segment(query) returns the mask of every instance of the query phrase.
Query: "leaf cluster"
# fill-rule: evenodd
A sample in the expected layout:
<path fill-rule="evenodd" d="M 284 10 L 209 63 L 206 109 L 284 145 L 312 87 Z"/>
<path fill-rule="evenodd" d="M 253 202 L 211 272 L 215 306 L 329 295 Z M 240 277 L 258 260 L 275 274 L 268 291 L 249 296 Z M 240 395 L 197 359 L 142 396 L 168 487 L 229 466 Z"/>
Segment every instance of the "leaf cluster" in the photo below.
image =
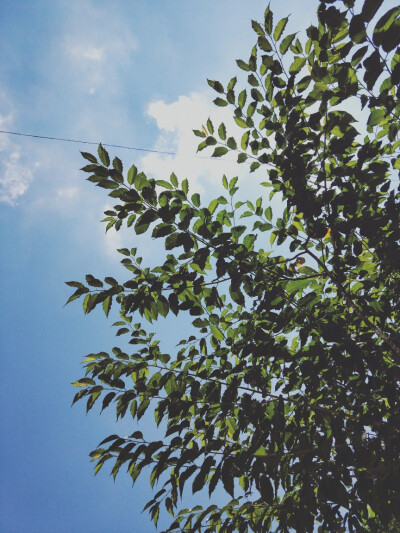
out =
<path fill-rule="evenodd" d="M 161 487 L 146 507 L 156 525 L 162 507 L 174 517 L 167 531 L 220 532 L 315 531 L 369 531 L 391 527 L 399 520 L 400 468 L 399 429 L 400 336 L 398 332 L 400 276 L 400 190 L 396 187 L 400 166 L 399 149 L 400 7 L 382 13 L 383 1 L 366 0 L 357 14 L 352 0 L 318 2 L 318 26 L 309 26 L 304 44 L 297 34 L 285 34 L 288 17 L 275 22 L 269 6 L 262 22 L 251 23 L 258 38 L 248 61 L 238 60 L 236 65 L 248 74 L 248 86 L 238 91 L 236 76 L 226 85 L 210 79 L 209 84 L 218 94 L 214 104 L 232 108 L 234 119 L 243 132 L 239 139 L 229 136 L 224 123 L 215 128 L 211 120 L 193 133 L 201 139 L 198 150 L 212 148 L 214 158 L 237 152 L 239 163 L 250 162 L 250 172 L 264 165 L 268 179 L 263 184 L 270 192 L 253 202 L 237 200 L 238 179 L 223 177 L 224 194 L 205 205 L 198 194 L 190 194 L 188 179 L 180 183 L 174 173 L 168 181 L 150 179 L 133 165 L 124 176 L 122 163 L 99 145 L 98 156 L 83 152 L 89 181 L 105 189 L 117 205 L 105 212 L 106 229 L 127 227 L 158 240 L 165 249 L 164 261 L 152 268 L 144 266 L 136 248 L 119 250 L 128 280 L 87 276 L 85 282 L 68 282 L 75 290 L 69 301 L 82 297 L 85 314 L 100 304 L 108 317 L 113 301 L 119 307 L 116 336 L 125 336 L 129 349 L 89 355 L 84 361 L 85 375 L 73 384 L 79 388 L 73 402 L 86 398 L 88 411 L 98 402 L 103 408 L 115 407 L 117 417 L 131 416 L 137 423 L 150 411 L 160 429 L 166 427 L 162 440 L 149 442 L 138 429 L 125 438 L 111 434 L 91 454 L 96 473 L 110 460 L 114 478 L 124 465 L 133 481 L 150 471 L 150 485 Z M 143 325 L 171 315 L 177 316 L 189 315 L 195 334 L 179 341 L 176 353 L 163 353 L 159 339 Z M 225 504 L 181 510 L 179 502 L 188 486 L 193 494 L 206 488 L 210 496 L 219 484 L 228 497 Z M 349 101 L 366 110 L 366 122 L 348 112 Z M 283 199 L 283 208 L 275 217 L 271 205 L 277 192 Z M 278 247 L 276 254 L 265 250 L 265 244 Z"/>

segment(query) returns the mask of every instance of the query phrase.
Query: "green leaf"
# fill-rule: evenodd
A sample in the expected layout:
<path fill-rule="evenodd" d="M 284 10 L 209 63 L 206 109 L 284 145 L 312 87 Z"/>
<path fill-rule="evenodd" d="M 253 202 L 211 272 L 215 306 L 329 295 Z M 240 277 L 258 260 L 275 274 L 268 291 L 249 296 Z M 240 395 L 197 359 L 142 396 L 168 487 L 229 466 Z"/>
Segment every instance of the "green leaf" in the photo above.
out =
<path fill-rule="evenodd" d="M 79 288 L 84 288 L 84 285 L 80 282 L 73 281 L 69 281 L 64 283 L 68 284 L 67 285 L 72 287 Z"/>
<path fill-rule="evenodd" d="M 104 398 L 103 398 L 101 411 L 102 411 L 107 408 L 113 399 L 116 395 L 116 393 L 114 392 L 110 392 L 106 394 Z"/>
<path fill-rule="evenodd" d="M 212 80 L 207 79 L 208 84 L 217 92 L 222 94 L 225 92 L 224 89 L 224 88 L 220 82 Z"/>
<path fill-rule="evenodd" d="M 368 45 L 365 45 L 357 50 L 355 54 L 352 56 L 351 60 L 351 64 L 353 67 L 357 66 L 365 55 L 369 48 Z"/>
<path fill-rule="evenodd" d="M 141 172 L 135 176 L 134 181 L 134 185 L 137 190 L 140 191 L 145 187 L 147 183 L 147 179 L 144 173 L 142 172 Z"/>
<path fill-rule="evenodd" d="M 400 169 L 400 157 L 396 158 L 398 159 L 392 160 L 392 165 L 394 169 Z"/>
<path fill-rule="evenodd" d="M 92 275 L 88 274 L 87 276 L 86 274 L 86 280 L 88 284 L 89 285 L 95 287 L 103 287 L 103 283 L 98 279 L 94 278 Z"/>
<path fill-rule="evenodd" d="M 195 478 L 192 485 L 192 493 L 197 492 L 203 488 L 212 467 L 215 463 L 215 459 L 209 455 L 205 459 L 201 467 L 199 472 Z"/>
<path fill-rule="evenodd" d="M 239 305 L 242 305 L 242 307 L 245 303 L 244 297 L 242 292 L 240 289 L 236 288 L 235 289 L 230 286 L 229 292 L 231 297 L 233 301 Z"/>
<path fill-rule="evenodd" d="M 245 71 L 251 71 L 251 70 L 248 64 L 244 62 L 245 61 L 238 59 L 240 60 L 236 60 L 236 62 L 239 67 L 240 68 Z"/>
<path fill-rule="evenodd" d="M 107 296 L 103 302 L 103 309 L 106 316 L 107 318 L 108 316 L 112 306 L 112 296 Z"/>
<path fill-rule="evenodd" d="M 382 4 L 384 0 L 364 0 L 363 9 L 362 7 L 361 15 L 364 21 L 367 22 L 371 21 Z"/>
<path fill-rule="evenodd" d="M 98 162 L 95 156 L 87 152 L 82 152 L 82 151 L 80 152 L 82 156 L 83 157 L 87 160 L 94 164 L 98 164 Z"/>
<path fill-rule="evenodd" d="M 244 150 L 246 150 L 248 146 L 249 140 L 249 133 L 248 131 L 244 133 L 241 139 L 241 148 Z"/>
<path fill-rule="evenodd" d="M 351 40 L 357 44 L 365 41 L 367 36 L 366 30 L 365 26 L 364 21 L 361 15 L 355 15 L 350 22 L 349 33 Z"/>
<path fill-rule="evenodd" d="M 84 294 L 87 294 L 89 291 L 89 289 L 85 287 L 83 287 L 77 289 L 72 296 L 70 296 L 65 305 L 77 299 Z"/>
<path fill-rule="evenodd" d="M 165 189 L 172 190 L 173 188 L 170 183 L 165 180 L 156 180 L 156 184 L 165 188 Z"/>
<path fill-rule="evenodd" d="M 114 287 L 118 286 L 118 282 L 115 278 L 108 276 L 106 277 L 105 278 L 105 282 L 113 287 Z M 119 251 L 121 250 L 116 250 Z"/>
<path fill-rule="evenodd" d="M 98 149 L 98 153 L 100 160 L 104 166 L 108 167 L 110 164 L 110 160 L 108 152 L 105 150 L 101 144 L 99 144 Z"/>
<path fill-rule="evenodd" d="M 226 128 L 224 123 L 221 123 L 218 129 L 218 134 L 221 140 L 226 140 Z"/>
<path fill-rule="evenodd" d="M 208 136 L 205 141 L 207 146 L 217 145 L 215 144 L 217 144 L 217 140 L 213 137 L 212 136 Z"/>
<path fill-rule="evenodd" d="M 116 336 L 119 336 L 130 332 L 129 328 L 119 328 L 116 334 Z"/>
<path fill-rule="evenodd" d="M 281 42 L 280 47 L 279 49 L 281 54 L 284 55 L 288 50 L 296 36 L 296 33 L 292 33 L 294 34 L 287 35 Z"/>
<path fill-rule="evenodd" d="M 253 20 L 251 22 L 253 30 L 259 35 L 262 36 L 265 34 L 264 30 L 261 25 L 257 21 Z"/>
<path fill-rule="evenodd" d="M 221 472 L 221 478 L 225 489 L 231 497 L 234 497 L 234 484 L 232 468 L 232 457 L 229 457 L 224 461 Z"/>
<path fill-rule="evenodd" d="M 258 42 L 259 47 L 264 51 L 267 52 L 271 52 L 273 49 L 272 45 L 270 43 L 267 38 L 263 37 L 259 37 Z"/>
<path fill-rule="evenodd" d="M 307 287 L 310 284 L 311 280 L 309 279 L 300 279 L 298 280 L 289 282 L 286 286 L 286 289 L 289 294 L 300 291 Z"/>
<path fill-rule="evenodd" d="M 237 125 L 243 128 L 247 128 L 248 127 L 246 121 L 243 119 L 238 117 L 234 117 L 234 119 Z"/>
<path fill-rule="evenodd" d="M 286 26 L 288 21 L 288 17 L 285 17 L 279 21 L 275 28 L 273 35 L 274 40 L 277 41 L 279 40 Z"/>
<path fill-rule="evenodd" d="M 259 447 L 254 454 L 255 457 L 267 457 L 268 455 L 268 453 L 265 447 L 261 446 L 263 447 Z"/>
<path fill-rule="evenodd" d="M 75 387 L 84 387 L 90 385 L 95 385 L 95 381 L 93 379 L 87 378 L 82 378 L 72 383 Z"/>
<path fill-rule="evenodd" d="M 292 63 L 289 68 L 289 72 L 292 74 L 296 74 L 302 69 L 306 62 L 306 58 L 297 56 L 295 59 Z"/>
<path fill-rule="evenodd" d="M 172 249 L 177 246 L 178 246 L 177 242 L 179 235 L 180 234 L 176 232 L 169 235 L 168 236 L 165 241 L 165 246 L 166 250 L 168 250 Z"/>
<path fill-rule="evenodd" d="M 248 83 L 254 87 L 256 87 L 260 85 L 258 79 L 253 75 L 255 74 L 250 74 L 248 77 Z"/>
<path fill-rule="evenodd" d="M 178 187 L 178 180 L 175 174 L 173 172 L 170 176 L 170 180 L 173 186 L 176 188 Z"/>
<path fill-rule="evenodd" d="M 208 135 L 202 131 L 194 129 L 195 130 L 192 130 L 195 135 L 199 137 L 205 138 Z"/>
<path fill-rule="evenodd" d="M 377 109 L 372 110 L 368 120 L 367 125 L 372 127 L 377 125 L 378 124 L 385 118 L 386 114 L 386 110 L 381 108 Z"/>
<path fill-rule="evenodd" d="M 219 341 L 223 341 L 224 339 L 224 335 L 216 326 L 212 325 L 210 325 L 210 329 L 213 336 Z"/>
<path fill-rule="evenodd" d="M 220 146 L 216 148 L 215 147 L 214 153 L 213 151 L 212 157 L 220 157 L 224 155 L 228 152 L 228 148 L 224 146 Z"/>
<path fill-rule="evenodd" d="M 123 171 L 123 165 L 121 160 L 117 157 L 116 156 L 113 160 L 113 168 L 120 173 L 124 172 Z"/>
<path fill-rule="evenodd" d="M 118 184 L 113 181 L 103 179 L 96 184 L 97 186 L 106 189 L 116 189 L 118 188 Z"/>
<path fill-rule="evenodd" d="M 373 39 L 374 44 L 378 46 L 382 46 L 385 52 L 389 52 L 397 46 L 400 42 L 400 22 L 398 18 L 400 14 L 400 6 L 391 9 L 381 17 L 374 28 Z"/>
<path fill-rule="evenodd" d="M 153 238 L 157 238 L 164 237 L 174 232 L 175 230 L 175 226 L 171 224 L 165 223 L 161 223 L 156 226 L 153 230 L 152 235 Z"/>
<path fill-rule="evenodd" d="M 91 165 L 86 165 L 80 169 L 85 172 L 91 172 L 89 173 L 96 172 L 98 168 L 98 165 L 96 164 L 89 164 Z"/>
<path fill-rule="evenodd" d="M 228 91 L 233 90 L 237 82 L 237 78 L 235 77 L 233 77 L 230 81 L 227 86 Z"/>
<path fill-rule="evenodd" d="M 89 313 L 95 308 L 97 299 L 97 295 L 95 294 L 87 294 L 84 299 L 83 304 L 83 309 L 85 314 Z"/>
<path fill-rule="evenodd" d="M 273 24 L 273 14 L 268 5 L 264 13 L 264 19 L 265 29 L 267 34 L 270 35 L 272 34 Z"/>
<path fill-rule="evenodd" d="M 238 98 L 238 103 L 241 108 L 242 108 L 245 106 L 247 95 L 246 90 L 242 90 L 239 95 Z"/>
<path fill-rule="evenodd" d="M 192 195 L 191 200 L 194 206 L 196 207 L 200 207 L 200 195 L 197 193 L 196 193 Z"/>
<path fill-rule="evenodd" d="M 369 57 L 365 59 L 363 63 L 365 68 L 364 79 L 367 85 L 367 88 L 371 90 L 373 87 L 376 81 L 383 71 L 383 67 L 379 53 L 376 49 Z"/>
<path fill-rule="evenodd" d="M 227 141 L 227 146 L 233 150 L 235 150 L 237 149 L 237 145 L 236 141 L 233 137 L 229 137 Z"/>
<path fill-rule="evenodd" d="M 234 177 L 230 180 L 229 185 L 229 190 L 231 190 L 235 188 L 238 181 L 238 177 L 236 177 L 238 176 Z"/>
<path fill-rule="evenodd" d="M 146 211 L 137 219 L 135 226 L 134 226 L 136 234 L 141 234 L 146 232 L 149 227 L 150 224 L 159 218 L 158 213 L 154 210 L 150 210 L 150 209 Z"/>
<path fill-rule="evenodd" d="M 225 100 L 221 98 L 217 98 L 213 101 L 215 105 L 220 107 L 224 107 L 228 105 L 228 102 Z"/>
<path fill-rule="evenodd" d="M 185 178 L 182 182 L 182 184 L 181 184 L 183 192 L 187 195 L 189 190 L 189 184 L 187 178 Z"/>
<path fill-rule="evenodd" d="M 96 401 L 100 395 L 103 387 L 99 386 L 96 387 L 100 390 L 96 390 L 90 389 L 93 391 L 90 396 L 87 402 L 87 406 L 86 411 L 87 412 L 93 407 Z"/>

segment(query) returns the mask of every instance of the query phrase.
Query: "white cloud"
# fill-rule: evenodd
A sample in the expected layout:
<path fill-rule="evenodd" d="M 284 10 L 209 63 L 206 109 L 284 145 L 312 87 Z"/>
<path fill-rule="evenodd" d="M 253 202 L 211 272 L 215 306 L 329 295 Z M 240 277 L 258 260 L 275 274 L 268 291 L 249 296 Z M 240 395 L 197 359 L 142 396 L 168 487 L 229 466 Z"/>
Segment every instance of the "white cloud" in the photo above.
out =
<path fill-rule="evenodd" d="M 67 54 L 71 56 L 80 62 L 86 60 L 97 62 L 101 62 L 103 58 L 104 54 L 104 48 L 96 47 L 92 45 L 77 45 L 72 43 L 66 44 Z"/>
<path fill-rule="evenodd" d="M 148 116 L 155 120 L 160 131 L 153 149 L 164 151 L 173 151 L 180 155 L 148 154 L 142 158 L 141 167 L 145 173 L 161 179 L 168 179 L 171 172 L 175 172 L 179 179 L 187 178 L 193 190 L 204 191 L 205 187 L 219 184 L 222 174 L 230 172 L 236 176 L 241 169 L 237 164 L 234 153 L 228 155 L 220 160 L 210 158 L 212 151 L 208 150 L 196 154 L 197 147 L 202 139 L 193 135 L 193 129 L 200 129 L 211 115 L 216 130 L 222 121 L 226 126 L 228 135 L 234 135 L 238 138 L 239 129 L 234 122 L 230 110 L 215 107 L 206 96 L 200 93 L 193 92 L 188 96 L 181 96 L 169 105 L 162 100 L 150 103 L 147 109 Z"/>
<path fill-rule="evenodd" d="M 29 127 L 30 114 L 26 116 L 22 102 L 12 102 L 0 86 L 0 129 L 28 131 L 65 137 L 99 140 L 108 136 L 115 140 L 115 131 L 127 132 L 126 104 L 120 98 L 124 85 L 123 80 L 124 74 L 130 65 L 133 51 L 137 49 L 137 42 L 128 24 L 116 10 L 112 13 L 89 0 L 71 0 L 56 41 L 50 45 L 41 65 L 42 74 L 47 80 L 31 107 L 37 125 L 33 128 Z M 89 192 L 80 186 L 84 176 L 77 170 L 82 163 L 78 150 L 85 147 L 47 141 L 24 139 L 0 134 L 0 201 L 13 205 L 29 190 L 32 194 L 25 205 L 30 214 L 55 209 L 61 216 L 71 216 L 80 210 Z M 40 182 L 34 187 L 29 188 L 36 174 L 40 165 Z M 107 120 L 99 110 L 106 107 L 111 120 Z M 43 109 L 40 119 L 34 112 Z M 89 201 L 86 205 L 92 207 Z"/>
<path fill-rule="evenodd" d="M 168 179 L 171 172 L 175 172 L 179 180 L 187 178 L 191 188 L 191 192 L 212 192 L 212 188 L 219 189 L 223 173 L 229 178 L 234 176 L 245 177 L 252 193 L 256 192 L 260 193 L 259 180 L 260 172 L 265 172 L 265 168 L 250 175 L 248 164 L 236 164 L 237 154 L 233 151 L 220 158 L 212 158 L 213 149 L 209 148 L 196 154 L 197 148 L 202 139 L 194 135 L 193 129 L 201 129 L 211 116 L 215 131 L 214 136 L 218 138 L 217 132 L 219 125 L 224 122 L 227 132 L 227 137 L 234 136 L 239 145 L 243 130 L 234 123 L 231 107 L 216 107 L 211 101 L 209 97 L 201 93 L 194 92 L 187 96 L 181 96 L 175 101 L 169 104 L 162 101 L 151 102 L 147 109 L 147 115 L 156 121 L 159 133 L 154 149 L 164 151 L 173 151 L 180 155 L 166 155 L 151 153 L 144 156 L 141 161 L 141 169 L 148 175 L 158 179 Z M 243 191 L 247 195 L 249 191 Z"/>
<path fill-rule="evenodd" d="M 65 188 L 57 190 L 57 199 L 62 200 L 75 198 L 77 195 L 79 190 L 78 187 L 67 187 L 69 188 Z"/>
<path fill-rule="evenodd" d="M 0 134 L 0 152 L 1 156 L 0 171 L 0 202 L 15 205 L 18 198 L 26 192 L 34 176 L 34 171 L 39 165 L 37 161 L 32 165 L 26 164 L 23 159 L 20 146 L 11 140 L 7 134 Z M 0 128 L 6 130 L 12 127 L 13 112 L 8 109 L 8 115 L 0 115 Z M 0 94 L 2 105 L 6 103 L 8 108 L 11 107 L 4 94 Z"/>
<path fill-rule="evenodd" d="M 109 85 L 110 79 L 116 82 L 117 71 L 122 67 L 126 67 L 130 62 L 132 53 L 137 49 L 138 44 L 128 25 L 116 14 L 110 15 L 109 11 L 97 7 L 93 2 L 86 0 L 73 3 L 68 17 L 65 22 L 65 30 L 62 42 L 62 48 L 66 62 L 66 67 L 69 71 L 71 81 L 75 80 L 79 89 L 89 94 L 93 94 L 101 88 Z"/>
<path fill-rule="evenodd" d="M 21 155 L 18 151 L 13 151 L 2 164 L 0 179 L 0 201 L 11 205 L 15 205 L 17 199 L 26 192 L 33 178 L 33 174 L 31 170 L 19 162 Z"/>

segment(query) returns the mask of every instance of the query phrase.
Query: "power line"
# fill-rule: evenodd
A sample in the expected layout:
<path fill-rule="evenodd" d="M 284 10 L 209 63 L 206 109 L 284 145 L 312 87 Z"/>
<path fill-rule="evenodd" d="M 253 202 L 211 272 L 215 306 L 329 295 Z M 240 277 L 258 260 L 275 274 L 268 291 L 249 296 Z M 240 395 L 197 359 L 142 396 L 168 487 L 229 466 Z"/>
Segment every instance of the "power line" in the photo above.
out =
<path fill-rule="evenodd" d="M 149 153 L 155 153 L 165 155 L 171 155 L 181 157 L 188 157 L 200 159 L 206 159 L 214 161 L 220 161 L 233 163 L 237 163 L 237 161 L 230 159 L 226 159 L 195 155 L 190 156 L 171 151 L 166 151 L 119 145 L 115 144 L 101 143 L 104 147 L 116 148 Z M 19 132 L 4 130 L 0 130 L 0 133 L 4 134 L 47 140 L 51 140 L 81 144 L 92 145 L 98 146 L 99 142 L 80 140 L 48 136 L 44 136 Z M 396 179 L 391 179 L 388 181 L 400 181 Z M 244 161 L 249 164 L 249 161 Z"/>
<path fill-rule="evenodd" d="M 19 136 L 35 138 L 39 139 L 52 140 L 75 143 L 93 145 L 98 145 L 99 143 L 97 142 L 80 140 L 64 138 L 31 134 L 2 130 L 0 130 L 0 133 Z M 120 145 L 102 143 L 103 146 L 139 151 L 156 153 L 172 155 L 181 155 L 174 152 L 156 150 L 140 148 Z"/>
<path fill-rule="evenodd" d="M 100 143 L 105 147 L 125 149 L 128 150 L 167 155 L 171 155 L 183 157 L 189 157 L 213 160 L 214 161 L 219 159 L 205 156 L 200 156 L 196 155 L 190 156 L 171 151 L 166 151 L 150 149 L 120 145 L 114 144 Z M 74 143 L 90 145 L 94 145 L 98 146 L 99 142 L 80 140 L 65 138 L 38 135 L 4 130 L 0 130 L 0 133 L 11 135 L 34 138 L 38 139 L 47 140 L 53 140 L 57 141 Z M 236 163 L 236 161 L 232 160 L 225 160 L 226 161 Z"/>

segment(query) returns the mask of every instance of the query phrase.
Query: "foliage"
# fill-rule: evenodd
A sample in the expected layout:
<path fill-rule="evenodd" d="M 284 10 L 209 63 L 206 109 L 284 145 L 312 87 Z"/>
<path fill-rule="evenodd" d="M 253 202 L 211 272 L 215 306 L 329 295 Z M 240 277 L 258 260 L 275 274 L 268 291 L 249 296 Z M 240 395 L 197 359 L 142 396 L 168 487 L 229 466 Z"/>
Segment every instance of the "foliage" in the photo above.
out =
<path fill-rule="evenodd" d="M 232 107 L 234 119 L 243 132 L 239 139 L 228 135 L 224 123 L 215 128 L 211 120 L 194 133 L 200 138 L 199 151 L 212 146 L 214 158 L 235 152 L 239 163 L 251 162 L 250 171 L 264 165 L 266 194 L 253 203 L 236 200 L 237 178 L 222 177 L 225 194 L 204 205 L 198 194 L 190 194 L 188 182 L 171 175 L 170 181 L 152 180 L 132 166 L 124 177 L 122 162 L 99 147 L 98 158 L 86 152 L 88 180 L 106 189 L 118 205 L 106 213 L 107 228 L 133 227 L 137 234 L 148 234 L 165 244 L 166 256 L 156 268 L 144 267 L 136 249 L 119 249 L 130 278 L 122 283 L 109 276 L 102 281 L 88 274 L 85 282 L 67 282 L 76 289 L 69 301 L 82 297 L 85 314 L 101 304 L 107 316 L 114 301 L 121 311 L 116 336 L 127 336 L 129 348 L 88 355 L 84 361 L 86 376 L 73 384 L 80 388 L 73 402 L 86 397 L 88 410 L 101 401 L 102 409 L 114 405 L 118 418 L 127 415 L 138 421 L 149 411 L 165 433 L 160 441 L 149 440 L 137 429 L 129 437 L 109 436 L 91 454 L 96 474 L 109 460 L 114 478 L 122 466 L 135 481 L 142 472 L 149 473 L 151 486 L 159 483 L 158 491 L 146 507 L 156 525 L 162 506 L 174 517 L 167 531 L 238 532 L 291 531 L 312 532 L 319 523 L 319 531 L 374 531 L 400 519 L 400 394 L 400 335 L 398 329 L 400 306 L 400 194 L 398 186 L 399 152 L 400 6 L 383 12 L 383 0 L 366 0 L 357 13 L 353 0 L 319 1 L 317 25 L 308 27 L 305 43 L 295 34 L 285 34 L 287 17 L 275 23 L 268 7 L 263 23 L 252 22 L 258 38 L 248 61 L 236 61 L 248 77 L 248 86 L 238 91 L 236 76 L 225 86 L 217 81 L 208 81 L 218 94 L 215 105 Z M 170 314 L 189 316 L 196 333 L 179 342 L 176 354 L 163 353 L 156 335 L 147 331 L 140 320 L 152 323 Z M 193 493 L 223 487 L 228 501 L 205 508 L 180 509 L 178 505 L 186 484 Z M 280 192 L 284 208 L 274 217 L 270 201 Z M 268 243 L 275 246 L 274 254 L 256 245 Z"/>

